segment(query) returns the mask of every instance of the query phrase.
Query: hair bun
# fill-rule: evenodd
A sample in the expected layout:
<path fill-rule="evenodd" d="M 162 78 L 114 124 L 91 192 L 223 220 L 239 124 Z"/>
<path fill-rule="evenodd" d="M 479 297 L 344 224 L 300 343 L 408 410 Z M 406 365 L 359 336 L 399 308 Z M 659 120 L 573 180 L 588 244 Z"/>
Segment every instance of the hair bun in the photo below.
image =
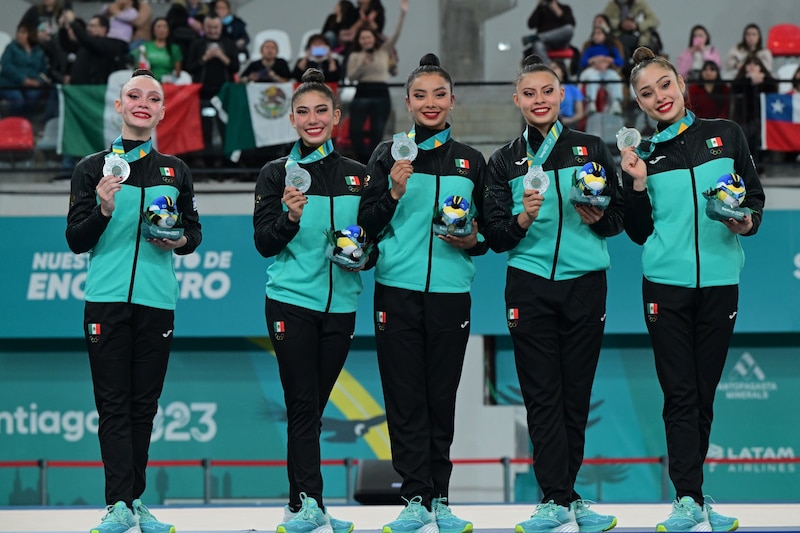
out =
<path fill-rule="evenodd" d="M 303 74 L 301 78 L 301 83 L 311 82 L 315 82 L 324 83 L 325 79 L 324 73 L 318 69 L 314 68 L 308 68 Z"/>
<path fill-rule="evenodd" d="M 647 47 L 637 47 L 631 56 L 634 64 L 635 65 L 648 60 L 652 59 L 656 57 L 655 53 Z"/>
<path fill-rule="evenodd" d="M 526 57 L 523 62 L 523 68 L 526 67 L 535 65 L 540 64 L 545 64 L 542 58 L 535 54 L 531 54 Z"/>
<path fill-rule="evenodd" d="M 419 65 L 423 66 L 432 65 L 430 66 L 441 67 L 440 62 L 438 56 L 432 53 L 428 53 L 423 56 L 420 60 Z"/>

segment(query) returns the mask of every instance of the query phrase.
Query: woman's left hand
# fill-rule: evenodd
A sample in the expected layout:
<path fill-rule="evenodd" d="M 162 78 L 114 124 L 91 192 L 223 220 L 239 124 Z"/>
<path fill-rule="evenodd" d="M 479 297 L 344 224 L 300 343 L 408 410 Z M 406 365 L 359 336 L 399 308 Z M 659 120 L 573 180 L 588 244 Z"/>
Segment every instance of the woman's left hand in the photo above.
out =
<path fill-rule="evenodd" d="M 727 220 L 722 221 L 728 228 L 732 233 L 742 235 L 746 234 L 752 229 L 753 225 L 752 219 L 749 215 L 745 215 L 742 221 L 738 221 L 734 218 L 730 218 Z"/>
<path fill-rule="evenodd" d="M 584 223 L 590 225 L 595 223 L 602 219 L 604 211 L 597 206 L 585 205 L 580 204 L 575 206 L 576 211 Z"/>
<path fill-rule="evenodd" d="M 466 236 L 444 235 L 438 235 L 438 237 L 457 249 L 466 250 L 473 248 L 477 243 L 478 222 L 473 219 L 473 230 L 471 234 Z"/>

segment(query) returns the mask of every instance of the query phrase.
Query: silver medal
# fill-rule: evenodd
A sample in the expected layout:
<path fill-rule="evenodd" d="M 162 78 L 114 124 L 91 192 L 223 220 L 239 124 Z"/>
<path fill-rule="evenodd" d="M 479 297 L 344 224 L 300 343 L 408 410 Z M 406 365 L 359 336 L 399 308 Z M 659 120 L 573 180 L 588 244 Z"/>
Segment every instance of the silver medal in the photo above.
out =
<path fill-rule="evenodd" d="M 623 127 L 617 132 L 616 136 L 617 146 L 620 151 L 626 148 L 636 147 L 641 143 L 642 137 L 639 131 L 634 128 Z"/>
<path fill-rule="evenodd" d="M 285 184 L 288 187 L 295 187 L 302 193 L 307 192 L 311 184 L 311 177 L 309 172 L 298 165 L 294 164 L 289 166 L 286 171 Z"/>
<path fill-rule="evenodd" d="M 404 133 L 401 132 L 394 135 L 393 138 L 393 143 L 391 149 L 391 155 L 396 161 L 403 160 L 414 161 L 418 154 L 418 148 L 415 142 Z"/>
<path fill-rule="evenodd" d="M 523 187 L 527 190 L 537 190 L 542 195 L 546 192 L 550 184 L 550 180 L 547 174 L 544 172 L 542 167 L 537 165 L 532 165 L 528 170 L 523 179 Z"/>
<path fill-rule="evenodd" d="M 110 154 L 105 157 L 103 169 L 103 175 L 113 175 L 121 178 L 120 182 L 127 180 L 130 175 L 130 166 L 128 162 L 115 154 Z"/>

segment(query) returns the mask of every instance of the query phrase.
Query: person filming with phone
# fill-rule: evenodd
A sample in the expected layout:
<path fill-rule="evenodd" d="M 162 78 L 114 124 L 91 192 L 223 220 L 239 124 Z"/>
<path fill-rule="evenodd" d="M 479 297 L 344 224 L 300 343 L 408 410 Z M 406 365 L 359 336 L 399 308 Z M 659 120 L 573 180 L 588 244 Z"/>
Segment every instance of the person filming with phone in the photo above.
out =
<path fill-rule="evenodd" d="M 330 83 L 337 83 L 341 80 L 343 71 L 339 62 L 336 57 L 332 54 L 328 40 L 323 34 L 313 34 L 308 40 L 306 47 L 306 55 L 298 60 L 292 73 L 292 78 L 298 81 L 300 81 L 304 72 L 311 67 L 322 71 L 325 77 L 325 82 Z"/>

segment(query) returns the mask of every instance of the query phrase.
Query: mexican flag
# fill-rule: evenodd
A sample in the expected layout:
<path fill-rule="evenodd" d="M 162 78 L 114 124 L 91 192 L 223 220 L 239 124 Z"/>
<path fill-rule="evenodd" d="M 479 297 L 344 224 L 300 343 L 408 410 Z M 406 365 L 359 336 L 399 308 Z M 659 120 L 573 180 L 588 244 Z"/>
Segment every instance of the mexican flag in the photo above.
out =
<path fill-rule="evenodd" d="M 212 103 L 217 110 L 220 118 L 226 124 L 223 148 L 224 154 L 233 161 L 238 161 L 242 150 L 296 142 L 298 136 L 289 119 L 294 83 L 287 83 L 228 83 L 223 86 L 218 94 L 212 99 Z"/>
<path fill-rule="evenodd" d="M 61 153 L 81 157 L 110 147 L 112 142 L 120 135 L 122 124 L 121 116 L 114 110 L 114 102 L 118 97 L 123 80 L 115 84 L 111 78 L 109 85 L 64 85 L 60 87 L 60 122 L 58 144 Z M 157 150 L 166 154 L 181 154 L 204 149 L 199 100 L 200 84 L 177 85 L 164 84 L 166 110 L 164 118 L 157 126 L 154 137 L 154 143 Z"/>

